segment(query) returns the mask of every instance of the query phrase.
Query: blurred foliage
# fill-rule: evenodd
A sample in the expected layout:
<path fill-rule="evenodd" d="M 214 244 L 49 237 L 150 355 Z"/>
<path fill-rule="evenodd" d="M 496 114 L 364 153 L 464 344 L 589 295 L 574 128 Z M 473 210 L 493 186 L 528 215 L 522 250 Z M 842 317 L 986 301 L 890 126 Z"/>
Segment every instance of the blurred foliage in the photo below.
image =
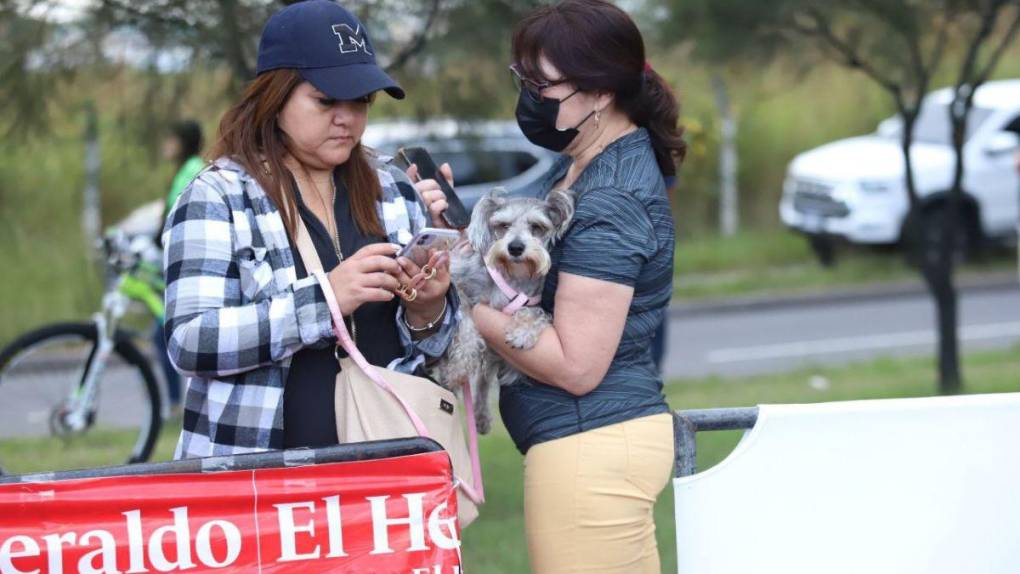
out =
<path fill-rule="evenodd" d="M 914 123 L 921 111 L 924 97 L 931 90 L 933 77 L 947 67 L 957 70 L 952 77 L 953 99 L 949 107 L 956 169 L 948 197 L 961 197 L 964 166 L 963 140 L 976 89 L 990 78 L 1020 31 L 1020 0 L 772 0 L 767 4 L 744 0 L 667 0 L 666 12 L 693 23 L 690 37 L 707 61 L 724 65 L 744 59 L 759 64 L 769 62 L 780 52 L 794 60 L 814 50 L 841 66 L 860 74 L 883 91 L 902 121 L 900 140 L 906 166 L 904 177 L 911 210 L 901 233 L 910 264 L 918 269 L 935 301 L 938 321 L 940 390 L 945 394 L 958 393 L 961 385 L 958 356 L 956 294 L 952 279 L 956 255 L 952 247 L 956 226 L 955 199 L 934 211 L 921 204 L 909 152 L 913 145 Z M 956 66 L 943 62 L 951 42 L 959 60 Z M 715 85 L 724 86 L 721 75 Z"/>
<path fill-rule="evenodd" d="M 199 33 L 158 19 L 135 25 L 99 10 L 88 13 L 82 21 L 56 24 L 31 19 L 9 0 L 0 0 L 0 129 L 6 134 L 0 142 L 0 243 L 14 265 L 1 282 L 0 342 L 29 325 L 59 318 L 79 317 L 96 310 L 98 278 L 83 255 L 90 249 L 81 243 L 79 218 L 84 177 L 83 105 L 93 100 L 100 112 L 102 217 L 105 225 L 116 221 L 145 201 L 163 197 L 172 169 L 160 160 L 157 150 L 170 122 L 186 117 L 199 119 L 211 141 L 220 116 L 236 94 L 239 75 L 220 48 L 202 44 Z M 647 37 L 649 61 L 679 93 L 690 147 L 673 200 L 681 237 L 710 236 L 717 226 L 719 121 L 711 89 L 712 75 L 723 74 L 729 84 L 739 128 L 741 219 L 750 230 L 778 229 L 777 205 L 787 164 L 795 154 L 828 141 L 870 131 L 895 110 L 885 95 L 871 82 L 823 59 L 820 51 L 807 45 L 792 51 L 778 39 L 762 40 L 748 34 L 716 38 L 717 48 L 709 49 L 713 28 L 704 26 L 698 12 L 674 12 L 675 7 L 717 8 L 737 0 L 647 0 L 629 2 Z M 409 94 L 405 101 L 380 98 L 371 111 L 371 123 L 395 117 L 511 118 L 516 95 L 507 71 L 511 26 L 538 2 L 527 0 L 444 0 L 423 46 L 393 72 Z M 382 28 L 370 26 L 379 53 L 391 55 L 408 48 L 418 28 L 397 26 L 425 22 L 430 4 L 427 0 L 366 0 L 348 3 L 370 22 L 393 20 Z M 102 49 L 105 34 L 139 31 L 165 54 L 183 45 L 195 50 L 184 54 L 185 68 L 168 70 L 156 57 L 128 64 L 110 59 Z M 165 9 L 163 16 L 198 19 L 221 9 L 224 0 L 161 0 L 153 4 L 125 3 L 161 15 L 152 6 L 201 6 L 200 12 Z M 754 58 L 730 57 L 724 49 L 739 39 L 762 49 Z M 1020 76 L 1020 52 L 1011 48 L 996 76 Z M 265 10 L 275 4 L 267 0 L 236 0 L 236 7 Z M 940 70 L 933 82 L 935 88 L 953 78 L 948 70 Z M 947 59 L 960 59 L 956 41 L 948 47 Z M 764 9 L 749 0 L 748 18 Z"/>
<path fill-rule="evenodd" d="M 380 116 L 403 116 L 416 118 L 453 117 L 477 119 L 511 118 L 516 97 L 508 70 L 512 25 L 538 3 L 525 0 L 460 0 L 445 5 L 444 17 L 426 51 L 411 64 L 395 71 L 395 75 L 410 95 L 408 102 L 381 101 L 378 112 Z"/>

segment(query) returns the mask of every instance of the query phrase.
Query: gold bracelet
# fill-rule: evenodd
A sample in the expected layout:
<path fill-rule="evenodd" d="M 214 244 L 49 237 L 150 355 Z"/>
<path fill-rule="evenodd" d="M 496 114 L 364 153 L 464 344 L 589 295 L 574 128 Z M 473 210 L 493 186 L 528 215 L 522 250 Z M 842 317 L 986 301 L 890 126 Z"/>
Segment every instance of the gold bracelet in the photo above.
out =
<path fill-rule="evenodd" d="M 444 296 L 444 304 L 442 309 L 438 315 L 433 320 L 428 322 L 424 327 L 417 328 L 412 326 L 407 319 L 407 310 L 405 307 L 405 315 L 403 319 L 406 327 L 413 333 L 418 333 L 432 330 L 444 317 L 446 313 L 448 305 L 447 299 Z"/>

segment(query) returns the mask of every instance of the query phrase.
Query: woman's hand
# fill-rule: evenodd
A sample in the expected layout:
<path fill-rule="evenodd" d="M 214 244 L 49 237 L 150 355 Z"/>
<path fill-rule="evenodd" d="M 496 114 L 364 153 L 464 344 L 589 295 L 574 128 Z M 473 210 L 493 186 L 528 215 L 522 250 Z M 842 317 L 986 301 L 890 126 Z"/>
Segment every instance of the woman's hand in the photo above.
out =
<path fill-rule="evenodd" d="M 397 277 L 402 273 L 401 267 L 394 258 L 399 246 L 388 243 L 380 243 L 366 246 L 359 250 L 327 274 L 343 316 L 348 316 L 363 304 L 369 302 L 382 302 L 392 300 L 399 285 Z"/>
<path fill-rule="evenodd" d="M 448 204 L 438 182 L 433 179 L 419 180 L 417 165 L 412 165 L 407 169 L 406 173 L 411 180 L 430 214 L 433 227 L 450 228 L 441 216 L 442 212 L 447 209 Z M 452 187 L 454 183 L 452 169 L 448 163 L 444 163 L 438 168 L 441 174 Z"/>
<path fill-rule="evenodd" d="M 424 327 L 429 323 L 441 319 L 440 314 L 443 310 L 445 303 L 445 298 L 450 286 L 451 280 L 449 269 L 449 257 L 444 257 L 442 262 L 435 265 L 435 275 L 430 279 L 426 279 L 417 286 L 417 295 L 413 301 L 408 301 L 406 297 L 403 299 L 408 323 L 415 328 Z M 401 272 L 397 277 L 401 285 L 409 285 L 422 269 L 415 262 L 406 257 L 398 257 L 397 262 L 401 268 Z M 433 249 L 429 251 L 429 261 L 435 260 L 437 252 Z"/>
<path fill-rule="evenodd" d="M 543 329 L 535 346 L 527 350 L 513 348 L 506 342 L 506 332 L 514 318 L 486 305 L 476 303 L 471 310 L 472 317 L 479 332 L 490 347 L 519 371 L 540 382 L 560 388 L 576 396 L 585 395 L 597 387 L 605 377 L 620 344 L 633 295 L 633 287 L 560 271 L 555 298 L 555 310 L 552 327 Z"/>

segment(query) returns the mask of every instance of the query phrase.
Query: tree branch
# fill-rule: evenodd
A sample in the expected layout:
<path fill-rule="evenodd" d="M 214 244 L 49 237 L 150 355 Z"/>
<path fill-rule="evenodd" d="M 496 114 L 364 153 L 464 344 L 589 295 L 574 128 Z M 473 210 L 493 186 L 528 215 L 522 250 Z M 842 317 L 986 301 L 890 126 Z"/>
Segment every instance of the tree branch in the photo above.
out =
<path fill-rule="evenodd" d="M 956 85 L 957 95 L 964 85 L 970 85 L 972 93 L 977 86 L 973 85 L 975 79 L 974 72 L 981 49 L 985 42 L 992 32 L 999 13 L 1005 3 L 1005 0 L 996 0 L 989 3 L 982 12 L 980 25 L 976 33 L 969 43 L 965 57 L 961 66 Z"/>
<path fill-rule="evenodd" d="M 920 44 L 920 39 L 916 31 L 912 33 L 908 33 L 904 30 L 903 35 L 908 48 L 912 64 L 918 74 L 919 82 L 918 91 L 925 91 L 931 74 L 931 70 L 927 66 L 924 60 Z"/>
<path fill-rule="evenodd" d="M 945 48 L 948 42 L 949 29 L 949 25 L 953 18 L 952 3 L 946 0 L 943 0 L 943 15 L 940 28 L 936 37 L 932 52 L 930 63 L 930 70 L 933 72 L 938 69 L 945 51 Z"/>
<path fill-rule="evenodd" d="M 999 44 L 994 50 L 989 60 L 984 67 L 979 73 L 974 83 L 978 85 L 985 83 L 990 77 L 992 73 L 997 66 L 1003 55 L 1015 38 L 1020 28 L 1020 7 L 1018 7 L 1010 25 Z"/>
<path fill-rule="evenodd" d="M 868 13 L 880 23 L 887 25 L 901 38 L 907 49 L 913 69 L 918 73 L 921 85 L 926 86 L 931 73 L 924 61 L 921 44 L 921 38 L 917 25 L 911 26 L 907 20 L 915 15 L 921 9 L 914 7 L 906 7 L 901 3 L 888 2 L 888 0 L 867 1 L 863 0 L 850 0 L 850 6 L 856 6 L 860 11 Z M 920 91 L 926 90 L 919 86 Z M 908 13 L 904 14 L 905 9 Z"/>
<path fill-rule="evenodd" d="M 386 67 L 387 72 L 399 69 L 403 66 L 414 56 L 423 50 L 426 44 L 428 35 L 438 16 L 441 6 L 441 0 L 432 0 L 432 4 L 426 17 L 426 21 L 416 36 L 398 51 L 392 60 Z"/>
<path fill-rule="evenodd" d="M 813 26 L 804 25 L 797 22 L 795 17 L 791 18 L 787 25 L 791 30 L 807 37 L 812 37 L 822 40 L 835 50 L 842 58 L 842 63 L 847 66 L 861 71 L 899 99 L 902 92 L 902 86 L 882 73 L 862 57 L 858 51 L 846 41 L 841 38 L 833 31 L 829 22 L 818 9 L 808 9 L 805 14 L 814 22 Z"/>
<path fill-rule="evenodd" d="M 151 10 L 142 8 L 150 3 L 139 3 L 121 0 L 100 0 L 100 10 L 105 10 L 121 13 L 139 20 L 146 20 L 173 27 L 184 27 L 191 28 L 198 27 L 196 22 L 191 22 L 182 17 L 169 16 L 167 10 Z"/>

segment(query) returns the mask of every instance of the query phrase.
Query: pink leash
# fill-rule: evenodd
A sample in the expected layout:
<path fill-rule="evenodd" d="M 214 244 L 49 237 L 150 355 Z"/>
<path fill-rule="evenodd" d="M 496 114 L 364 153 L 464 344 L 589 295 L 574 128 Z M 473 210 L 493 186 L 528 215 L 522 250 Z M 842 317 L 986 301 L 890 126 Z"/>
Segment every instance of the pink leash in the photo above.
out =
<path fill-rule="evenodd" d="M 333 320 L 334 333 L 349 356 L 376 384 L 388 392 L 396 399 L 408 416 L 419 435 L 426 438 L 431 438 L 423 421 L 392 387 L 364 357 L 353 342 L 340 312 L 339 306 L 325 273 L 320 270 L 313 272 L 321 287 Z M 477 505 L 485 503 L 484 490 L 477 440 L 477 427 L 474 413 L 472 397 L 469 384 L 464 384 L 464 404 L 468 426 L 469 455 L 471 460 L 473 485 L 458 479 L 458 485 L 469 499 Z"/>
<path fill-rule="evenodd" d="M 540 295 L 536 295 L 529 298 L 525 293 L 514 290 L 501 274 L 497 270 L 486 264 L 486 268 L 491 278 L 504 295 L 510 300 L 507 306 L 502 309 L 503 314 L 511 315 L 524 306 L 534 306 L 538 304 L 541 299 Z"/>

